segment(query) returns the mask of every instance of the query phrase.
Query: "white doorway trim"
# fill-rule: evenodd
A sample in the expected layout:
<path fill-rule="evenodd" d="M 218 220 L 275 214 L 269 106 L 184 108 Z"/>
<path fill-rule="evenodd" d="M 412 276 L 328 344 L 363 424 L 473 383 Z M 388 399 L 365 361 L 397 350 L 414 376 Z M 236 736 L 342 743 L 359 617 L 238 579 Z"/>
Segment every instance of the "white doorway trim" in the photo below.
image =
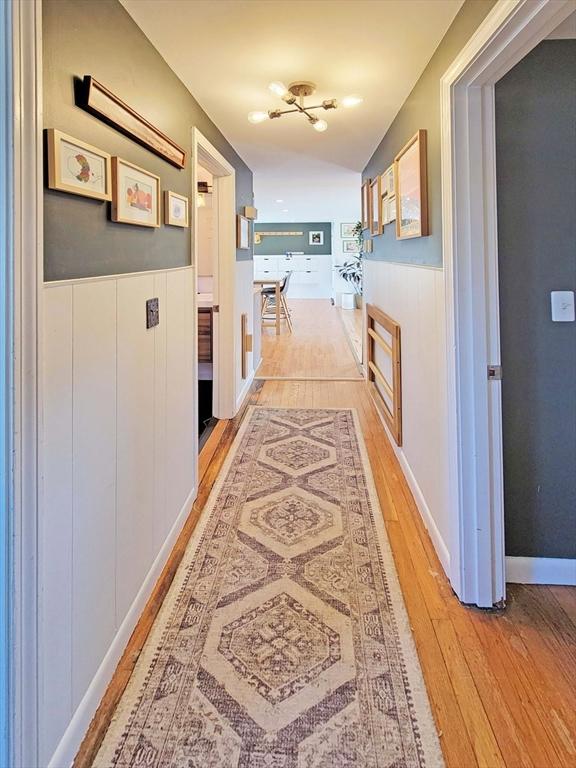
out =
<path fill-rule="evenodd" d="M 446 310 L 449 434 L 448 438 L 450 521 L 451 583 L 461 601 L 487 607 L 505 599 L 505 570 L 501 398 L 500 381 L 487 381 L 487 365 L 500 365 L 495 154 L 494 84 L 576 8 L 575 0 L 499 0 L 441 80 L 441 133 L 443 240 Z"/>
<path fill-rule="evenodd" d="M 213 402 L 214 416 L 220 419 L 231 418 L 236 414 L 235 367 L 236 353 L 234 324 L 236 264 L 236 210 L 235 169 L 197 128 L 193 128 L 192 145 L 192 237 L 193 249 L 192 258 L 196 287 L 197 275 L 198 251 L 197 166 L 201 165 L 213 175 L 213 198 L 216 223 L 217 255 L 214 266 L 213 299 L 215 307 L 213 314 L 213 373 L 214 379 Z M 194 295 L 194 306 L 195 338 L 197 338 L 197 299 Z M 196 358 L 195 382 L 198 380 L 197 357 Z"/>
<path fill-rule="evenodd" d="M 38 462 L 38 427 L 41 404 L 41 388 L 38 373 L 41 369 L 39 339 L 41 335 L 40 319 L 42 315 L 41 294 L 43 251 L 42 56 L 42 13 L 41 2 L 12 3 L 12 47 L 13 93 L 6 110 L 13 125 L 13 194 L 11 260 L 12 282 L 11 286 L 13 361 L 11 383 L 13 399 L 12 448 L 13 456 L 11 494 L 11 567 L 12 571 L 10 725 L 10 765 L 19 768 L 38 764 L 38 705 L 41 680 L 37 654 L 38 610 L 38 501 L 40 477 Z"/>

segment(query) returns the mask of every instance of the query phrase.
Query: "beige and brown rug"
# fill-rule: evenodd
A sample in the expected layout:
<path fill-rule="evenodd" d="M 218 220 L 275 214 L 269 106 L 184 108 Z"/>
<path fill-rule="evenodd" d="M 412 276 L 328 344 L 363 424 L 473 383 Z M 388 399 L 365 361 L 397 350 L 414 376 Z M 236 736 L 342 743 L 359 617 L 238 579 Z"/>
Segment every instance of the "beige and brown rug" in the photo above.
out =
<path fill-rule="evenodd" d="M 353 410 L 301 410 L 252 408 L 236 440 L 94 765 L 157 768 L 438 768 L 443 762 L 359 427 Z"/>

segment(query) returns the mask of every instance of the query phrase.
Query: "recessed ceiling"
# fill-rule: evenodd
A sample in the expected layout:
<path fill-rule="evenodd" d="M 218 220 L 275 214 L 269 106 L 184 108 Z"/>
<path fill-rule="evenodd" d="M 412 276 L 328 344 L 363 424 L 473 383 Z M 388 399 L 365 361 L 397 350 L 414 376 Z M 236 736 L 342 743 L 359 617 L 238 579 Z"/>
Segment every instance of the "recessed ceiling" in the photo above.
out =
<path fill-rule="evenodd" d="M 302 184 L 320 174 L 323 178 L 361 171 L 410 92 L 462 4 L 462 0 L 161 0 L 121 0 L 128 12 L 253 171 L 258 176 L 299 179 Z M 252 126 L 247 120 L 248 111 L 286 106 L 266 86 L 275 79 L 288 83 L 298 80 L 312 80 L 318 85 L 313 103 L 357 93 L 365 99 L 360 107 L 321 112 L 329 124 L 327 132 L 318 133 L 298 114 Z"/>

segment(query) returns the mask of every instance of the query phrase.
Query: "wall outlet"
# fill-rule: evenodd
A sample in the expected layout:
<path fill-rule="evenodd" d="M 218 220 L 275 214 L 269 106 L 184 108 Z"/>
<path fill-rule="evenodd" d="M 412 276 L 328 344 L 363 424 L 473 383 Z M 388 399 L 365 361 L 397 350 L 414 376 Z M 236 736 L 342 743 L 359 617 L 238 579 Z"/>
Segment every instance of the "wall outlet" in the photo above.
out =
<path fill-rule="evenodd" d="M 149 329 L 159 325 L 159 298 L 153 298 L 146 301 L 146 328 Z"/>
<path fill-rule="evenodd" d="M 574 291 L 551 291 L 551 309 L 552 321 L 557 322 L 575 322 L 575 310 Z"/>

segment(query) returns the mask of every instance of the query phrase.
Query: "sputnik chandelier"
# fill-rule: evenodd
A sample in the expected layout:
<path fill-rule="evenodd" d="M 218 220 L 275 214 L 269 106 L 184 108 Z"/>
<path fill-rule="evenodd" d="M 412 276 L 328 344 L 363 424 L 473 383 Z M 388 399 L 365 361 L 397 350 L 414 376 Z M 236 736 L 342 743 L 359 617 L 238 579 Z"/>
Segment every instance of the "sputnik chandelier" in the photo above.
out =
<path fill-rule="evenodd" d="M 312 95 L 316 89 L 316 84 L 309 82 L 298 81 L 291 84 L 287 87 L 282 82 L 274 82 L 269 85 L 269 90 L 293 108 L 284 110 L 278 109 L 266 111 L 253 111 L 248 114 L 248 121 L 255 124 L 271 119 L 279 118 L 283 115 L 291 113 L 299 113 L 303 115 L 317 132 L 322 132 L 327 129 L 328 123 L 311 112 L 320 109 L 328 110 L 335 109 L 340 106 L 347 108 L 354 107 L 364 100 L 358 96 L 347 96 L 339 102 L 336 98 L 324 100 L 321 104 L 310 106 L 305 106 L 304 99 Z"/>

